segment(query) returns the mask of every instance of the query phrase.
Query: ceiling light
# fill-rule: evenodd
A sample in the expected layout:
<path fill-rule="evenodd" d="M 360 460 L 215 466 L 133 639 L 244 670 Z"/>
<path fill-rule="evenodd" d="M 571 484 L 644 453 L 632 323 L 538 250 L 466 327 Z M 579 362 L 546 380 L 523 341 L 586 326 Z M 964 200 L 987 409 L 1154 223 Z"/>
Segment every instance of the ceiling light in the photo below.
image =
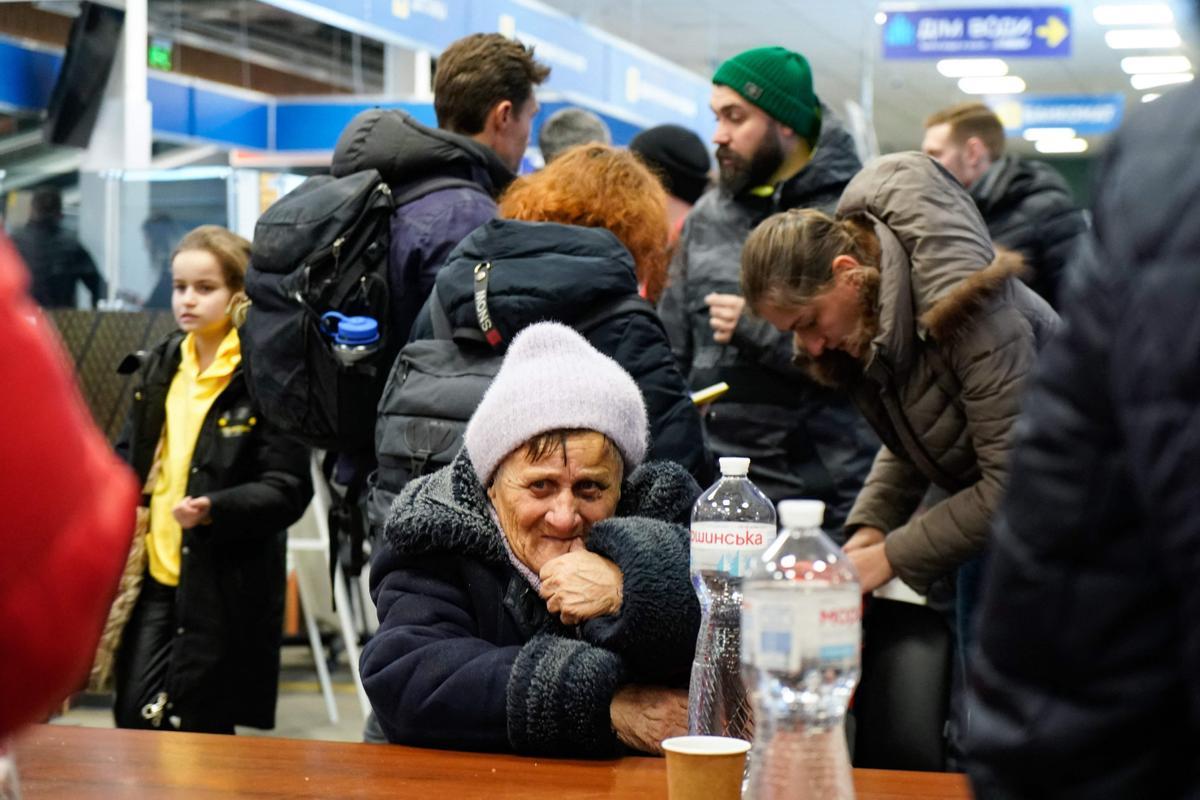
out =
<path fill-rule="evenodd" d="M 1008 75 L 1008 66 L 1002 59 L 988 58 L 963 58 L 961 59 L 943 59 L 938 61 L 936 66 L 939 73 L 946 77 L 952 78 L 975 77 L 996 77 Z"/>
<path fill-rule="evenodd" d="M 1069 127 L 1034 127 L 1026 129 L 1023 133 L 1023 137 L 1029 141 L 1037 141 L 1047 139 L 1071 139 L 1076 137 L 1076 133 L 1074 129 Z"/>
<path fill-rule="evenodd" d="M 1148 103 L 1158 99 L 1162 95 L 1159 93 L 1146 93 L 1141 98 L 1141 103 Z"/>
<path fill-rule="evenodd" d="M 1017 94 L 1025 91 L 1026 83 L 1018 76 L 1000 76 L 998 77 L 963 77 L 958 82 L 959 91 L 969 94 L 989 94 L 1002 95 Z"/>
<path fill-rule="evenodd" d="M 1134 56 L 1121 59 L 1121 67 L 1124 72 L 1131 75 L 1141 73 L 1179 73 L 1190 72 L 1192 68 L 1191 61 L 1185 56 L 1178 55 L 1174 56 Z"/>
<path fill-rule="evenodd" d="M 1081 153 L 1086 151 L 1088 147 L 1087 141 L 1081 138 L 1063 139 L 1056 139 L 1052 138 L 1039 140 L 1035 144 L 1036 150 L 1041 153 Z"/>
<path fill-rule="evenodd" d="M 882 11 L 877 11 L 874 16 L 874 20 L 875 24 L 882 26 L 886 23 L 888 17 L 886 13 Z"/>
<path fill-rule="evenodd" d="M 1169 74 L 1142 74 L 1132 75 L 1130 79 L 1132 87 L 1137 90 L 1142 90 L 1171 85 L 1190 82 L 1195 76 L 1191 73 L 1171 73 Z"/>
<path fill-rule="evenodd" d="M 1096 22 L 1101 25 L 1117 26 L 1124 25 L 1162 25 L 1174 23 L 1174 17 L 1169 4 L 1157 4 L 1123 5 L 1102 5 L 1094 8 L 1093 15 Z"/>
<path fill-rule="evenodd" d="M 1108 47 L 1115 49 L 1160 49 L 1180 47 L 1182 43 L 1181 37 L 1174 28 L 1162 28 L 1160 29 L 1126 29 L 1110 30 L 1105 32 L 1105 41 Z"/>

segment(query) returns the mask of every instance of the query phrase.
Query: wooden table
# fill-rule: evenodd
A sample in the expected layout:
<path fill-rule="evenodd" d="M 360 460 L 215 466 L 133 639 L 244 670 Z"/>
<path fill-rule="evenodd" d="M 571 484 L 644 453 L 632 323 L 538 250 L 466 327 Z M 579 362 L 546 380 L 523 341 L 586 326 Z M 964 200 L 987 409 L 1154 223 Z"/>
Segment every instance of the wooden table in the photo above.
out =
<path fill-rule="evenodd" d="M 41 725 L 26 731 L 17 741 L 16 760 L 25 800 L 45 798 L 194 798 L 235 797 L 340 798 L 377 797 L 392 800 L 571 800 L 589 798 L 633 798 L 637 800 L 666 800 L 665 764 L 662 759 L 633 757 L 614 761 L 571 761 L 418 749 L 399 746 L 87 728 Z M 971 796 L 963 775 L 856 769 L 854 777 L 858 800 L 962 800 Z"/>

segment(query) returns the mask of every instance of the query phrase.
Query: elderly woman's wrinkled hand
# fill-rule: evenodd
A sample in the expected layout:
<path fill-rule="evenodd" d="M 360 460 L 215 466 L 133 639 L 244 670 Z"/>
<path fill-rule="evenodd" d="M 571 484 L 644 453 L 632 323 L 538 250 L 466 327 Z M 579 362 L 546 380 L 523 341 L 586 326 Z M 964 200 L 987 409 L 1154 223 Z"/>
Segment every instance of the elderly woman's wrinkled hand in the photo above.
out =
<path fill-rule="evenodd" d="M 665 738 L 688 734 L 688 693 L 686 689 L 671 689 L 654 686 L 627 685 L 617 691 L 610 705 L 611 722 L 618 739 L 628 747 L 645 753 L 662 754 L 661 743 Z"/>
<path fill-rule="evenodd" d="M 540 570 L 541 587 L 540 596 L 547 601 L 547 608 L 551 613 L 558 614 L 564 624 L 572 625 L 602 616 L 619 613 L 623 597 L 623 575 L 615 563 L 588 550 L 576 550 L 551 559 Z"/>

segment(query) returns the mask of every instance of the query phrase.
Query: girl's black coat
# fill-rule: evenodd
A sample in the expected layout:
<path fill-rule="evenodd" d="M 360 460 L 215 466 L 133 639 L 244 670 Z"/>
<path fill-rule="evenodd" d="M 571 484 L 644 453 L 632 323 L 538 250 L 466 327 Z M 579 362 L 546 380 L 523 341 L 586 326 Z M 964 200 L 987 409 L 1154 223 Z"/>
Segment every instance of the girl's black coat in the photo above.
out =
<path fill-rule="evenodd" d="M 176 596 L 177 634 L 173 642 L 167 686 L 171 715 L 184 716 L 192 709 L 189 698 L 217 696 L 229 704 L 225 714 L 237 724 L 263 728 L 274 728 L 284 601 L 286 528 L 301 516 L 312 495 L 307 449 L 266 426 L 250 397 L 240 366 L 205 418 L 194 449 L 187 492 L 191 497 L 207 496 L 212 500 L 211 523 L 183 530 L 180 579 Z M 180 363 L 183 334 L 176 331 L 140 360 L 129 420 L 117 448 L 144 483 L 164 424 L 166 396 Z"/>

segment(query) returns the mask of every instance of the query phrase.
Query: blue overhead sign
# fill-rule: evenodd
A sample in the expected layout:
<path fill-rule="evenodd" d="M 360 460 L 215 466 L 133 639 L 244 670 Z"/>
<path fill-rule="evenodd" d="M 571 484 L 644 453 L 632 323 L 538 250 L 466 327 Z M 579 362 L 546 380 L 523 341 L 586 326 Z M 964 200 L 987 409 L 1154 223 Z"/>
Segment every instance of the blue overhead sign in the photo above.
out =
<path fill-rule="evenodd" d="M 1125 99 L 1121 94 L 1100 95 L 1037 95 L 988 98 L 988 104 L 995 112 L 1008 132 L 1017 133 L 1033 128 L 1073 128 L 1077 135 L 1098 135 L 1112 132 L 1118 128 L 1123 118 Z"/>
<path fill-rule="evenodd" d="M 890 59 L 911 59 L 965 57 L 1068 57 L 1071 50 L 1071 16 L 1069 6 L 1033 7 L 938 9 L 890 12 L 883 27 L 884 57 Z"/>

